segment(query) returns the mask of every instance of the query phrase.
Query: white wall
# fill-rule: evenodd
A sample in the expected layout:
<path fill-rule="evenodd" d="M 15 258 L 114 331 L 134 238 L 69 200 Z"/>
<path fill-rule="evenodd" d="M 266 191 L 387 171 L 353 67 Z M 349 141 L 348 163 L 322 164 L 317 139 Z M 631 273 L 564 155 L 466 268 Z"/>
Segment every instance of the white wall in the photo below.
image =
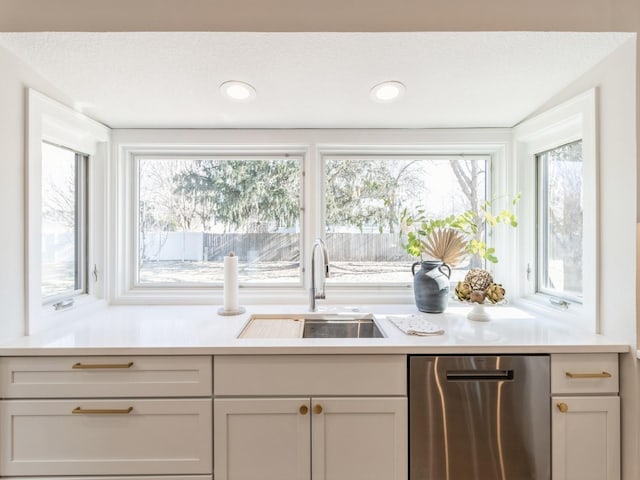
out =
<path fill-rule="evenodd" d="M 594 68 L 550 100 L 540 111 L 543 111 L 593 87 L 598 87 L 599 123 L 599 147 L 600 226 L 601 276 L 600 283 L 601 327 L 602 333 L 632 346 L 632 352 L 621 356 L 622 438 L 623 460 L 623 479 L 640 479 L 638 460 L 640 421 L 640 369 L 635 358 L 636 342 L 636 206 L 637 198 L 636 177 L 637 173 L 636 104 L 636 40 L 632 39 Z"/>
<path fill-rule="evenodd" d="M 0 276 L 0 342 L 17 337 L 23 334 L 25 327 L 25 285 L 24 264 L 25 242 L 24 234 L 25 224 L 25 174 L 24 152 L 25 142 L 25 116 L 26 86 L 33 87 L 50 96 L 70 105 L 69 99 L 52 87 L 31 69 L 3 49 L 0 49 L 0 219 L 3 233 L 0 248 L 0 265 L 2 269 Z"/>
<path fill-rule="evenodd" d="M 636 344 L 635 312 L 635 286 L 636 271 L 635 266 L 636 232 L 636 110 L 635 106 L 636 86 L 635 79 L 636 41 L 632 38 L 602 62 L 551 99 L 531 116 L 550 108 L 592 88 L 597 88 L 599 119 L 599 181 L 601 272 L 601 333 L 621 340 L 632 345 Z"/>

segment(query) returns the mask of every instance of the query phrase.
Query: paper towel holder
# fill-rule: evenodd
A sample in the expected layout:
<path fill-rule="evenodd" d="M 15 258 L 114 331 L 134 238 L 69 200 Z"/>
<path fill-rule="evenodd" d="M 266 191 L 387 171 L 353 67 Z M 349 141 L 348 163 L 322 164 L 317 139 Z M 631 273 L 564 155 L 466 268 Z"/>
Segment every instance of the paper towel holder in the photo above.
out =
<path fill-rule="evenodd" d="M 217 314 L 223 316 L 233 316 L 245 313 L 246 309 L 243 307 L 238 305 L 238 280 L 237 275 L 238 263 L 238 258 L 232 250 L 228 256 L 224 256 L 224 299 L 223 306 L 218 309 Z"/>

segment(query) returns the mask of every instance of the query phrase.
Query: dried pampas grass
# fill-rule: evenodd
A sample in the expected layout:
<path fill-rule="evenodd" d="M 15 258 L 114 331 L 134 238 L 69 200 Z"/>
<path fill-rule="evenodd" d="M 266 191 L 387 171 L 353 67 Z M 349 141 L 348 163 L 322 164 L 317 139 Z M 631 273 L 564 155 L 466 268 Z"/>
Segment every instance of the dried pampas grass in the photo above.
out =
<path fill-rule="evenodd" d="M 452 267 L 458 264 L 466 256 L 466 241 L 463 235 L 459 232 L 449 228 L 443 229 L 435 229 L 427 238 L 425 244 L 425 252 L 429 255 L 444 262 Z"/>

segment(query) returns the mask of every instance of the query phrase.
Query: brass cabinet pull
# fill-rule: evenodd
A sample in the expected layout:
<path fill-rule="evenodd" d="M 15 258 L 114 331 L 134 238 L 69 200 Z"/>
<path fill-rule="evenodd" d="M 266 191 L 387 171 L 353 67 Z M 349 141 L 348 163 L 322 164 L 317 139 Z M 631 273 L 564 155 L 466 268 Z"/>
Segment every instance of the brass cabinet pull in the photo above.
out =
<path fill-rule="evenodd" d="M 301 405 L 299 409 L 300 414 L 305 415 L 308 413 L 309 409 L 307 405 Z"/>
<path fill-rule="evenodd" d="M 320 404 L 316 404 L 313 410 L 315 414 L 321 414 L 323 412 L 323 408 Z"/>
<path fill-rule="evenodd" d="M 557 405 L 558 408 L 560 412 L 565 413 L 569 410 L 569 408 L 567 404 L 563 402 L 559 402 Z"/>
<path fill-rule="evenodd" d="M 72 410 L 72 414 L 79 414 L 102 415 L 109 415 L 128 414 L 132 412 L 133 408 L 132 406 L 125 409 L 84 409 L 81 407 L 77 407 Z"/>
<path fill-rule="evenodd" d="M 132 362 L 121 364 L 84 364 L 79 362 L 71 366 L 74 369 L 126 369 L 130 368 L 135 364 Z"/>
<path fill-rule="evenodd" d="M 605 378 L 609 378 L 613 376 L 605 371 L 600 372 L 590 373 L 579 373 L 565 372 L 566 376 L 573 379 L 586 379 Z"/>

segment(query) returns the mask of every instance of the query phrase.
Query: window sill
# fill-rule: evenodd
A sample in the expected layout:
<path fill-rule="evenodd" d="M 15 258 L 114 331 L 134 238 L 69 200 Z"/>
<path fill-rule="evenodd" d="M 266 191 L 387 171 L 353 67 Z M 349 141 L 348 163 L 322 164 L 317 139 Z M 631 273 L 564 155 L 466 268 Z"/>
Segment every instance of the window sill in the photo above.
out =
<path fill-rule="evenodd" d="M 26 335 L 31 335 L 60 324 L 74 322 L 83 318 L 107 306 L 107 302 L 92 295 L 84 295 L 73 296 L 74 302 L 73 306 L 56 311 L 51 303 L 42 307 L 37 322 L 30 322 Z"/>
<path fill-rule="evenodd" d="M 537 294 L 513 300 L 513 304 L 522 309 L 531 311 L 550 320 L 564 323 L 568 326 L 578 328 L 593 333 L 598 333 L 596 323 L 592 321 L 594 317 L 593 313 L 587 312 L 583 305 L 576 303 L 570 303 L 567 308 L 550 303 L 550 297 L 546 295 Z"/>

